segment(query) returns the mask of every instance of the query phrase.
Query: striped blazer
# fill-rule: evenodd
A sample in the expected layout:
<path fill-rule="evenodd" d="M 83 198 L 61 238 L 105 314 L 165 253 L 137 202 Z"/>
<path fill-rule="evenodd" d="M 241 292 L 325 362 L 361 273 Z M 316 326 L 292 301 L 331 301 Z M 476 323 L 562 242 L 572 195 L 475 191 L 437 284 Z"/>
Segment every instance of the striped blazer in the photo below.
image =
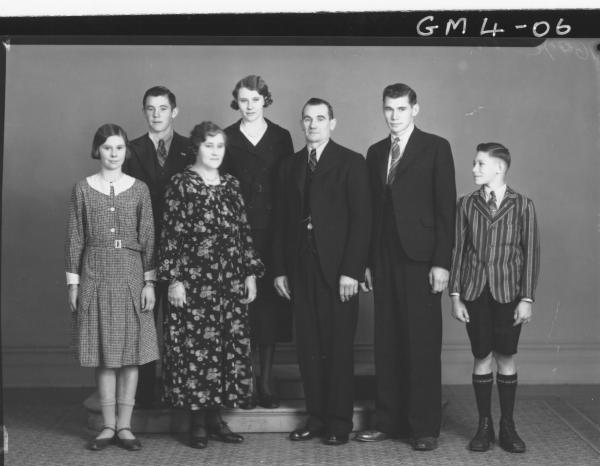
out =
<path fill-rule="evenodd" d="M 462 300 L 471 301 L 479 297 L 487 282 L 494 299 L 501 303 L 507 303 L 517 298 L 528 298 L 534 300 L 539 270 L 540 247 L 536 216 L 533 202 L 507 186 L 505 196 L 495 216 L 492 215 L 486 203 L 483 187 L 476 191 L 459 199 L 455 222 L 455 243 L 452 256 L 449 293 L 459 293 Z"/>

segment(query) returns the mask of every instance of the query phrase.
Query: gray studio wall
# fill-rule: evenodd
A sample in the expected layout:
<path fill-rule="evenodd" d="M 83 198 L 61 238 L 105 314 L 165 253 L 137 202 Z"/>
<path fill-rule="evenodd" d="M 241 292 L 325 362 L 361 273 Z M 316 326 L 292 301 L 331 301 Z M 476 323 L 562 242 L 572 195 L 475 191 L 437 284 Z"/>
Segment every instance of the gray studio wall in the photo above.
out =
<path fill-rule="evenodd" d="M 387 135 L 380 107 L 382 87 L 391 82 L 405 81 L 416 89 L 421 107 L 417 125 L 423 129 L 445 136 L 451 143 L 455 158 L 458 192 L 464 194 L 473 189 L 470 171 L 475 144 L 484 141 L 501 141 L 511 149 L 514 159 L 509 185 L 533 198 L 537 207 L 542 241 L 542 268 L 533 322 L 524 329 L 521 340 L 520 369 L 523 382 L 600 382 L 600 319 L 598 311 L 599 284 L 598 159 L 599 62 L 592 41 L 551 41 L 537 48 L 266 46 L 89 46 L 13 45 L 7 55 L 6 105 L 2 221 L 2 337 L 5 383 L 10 386 L 93 384 L 92 371 L 81 369 L 70 354 L 70 317 L 65 298 L 63 250 L 67 203 L 73 183 L 98 169 L 88 155 L 93 133 L 101 123 L 114 122 L 124 126 L 132 138 L 145 131 L 140 99 L 145 88 L 165 83 L 177 94 L 180 109 L 175 128 L 186 135 L 194 124 L 208 118 L 224 126 L 237 119 L 237 113 L 228 108 L 235 80 L 253 72 L 265 76 L 276 100 L 266 116 L 291 131 L 297 151 L 303 143 L 298 120 L 301 106 L 311 95 L 330 99 L 339 121 L 333 139 L 364 154 L 369 145 Z M 470 357 L 464 327 L 450 318 L 446 294 L 444 299 L 444 383 L 469 383 Z M 356 348 L 358 361 L 371 360 L 372 330 L 372 298 L 363 296 Z M 292 360 L 291 347 L 279 357 Z"/>

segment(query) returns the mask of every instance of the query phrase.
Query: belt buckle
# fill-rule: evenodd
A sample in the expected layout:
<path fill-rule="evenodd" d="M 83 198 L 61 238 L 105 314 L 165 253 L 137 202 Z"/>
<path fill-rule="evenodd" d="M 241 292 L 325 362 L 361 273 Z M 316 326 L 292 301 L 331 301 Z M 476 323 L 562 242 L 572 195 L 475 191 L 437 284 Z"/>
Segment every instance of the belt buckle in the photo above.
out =
<path fill-rule="evenodd" d="M 114 243 L 114 247 L 118 249 L 121 248 L 122 248 L 122 241 L 120 240 L 115 240 Z"/>

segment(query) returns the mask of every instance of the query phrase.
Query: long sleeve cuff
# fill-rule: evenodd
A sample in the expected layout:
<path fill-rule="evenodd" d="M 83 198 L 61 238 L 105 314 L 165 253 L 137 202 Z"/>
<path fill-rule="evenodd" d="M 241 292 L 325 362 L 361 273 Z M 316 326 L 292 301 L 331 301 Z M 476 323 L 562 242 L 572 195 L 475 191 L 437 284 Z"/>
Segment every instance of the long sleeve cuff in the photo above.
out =
<path fill-rule="evenodd" d="M 156 269 L 154 269 L 144 272 L 144 281 L 156 281 L 157 279 L 157 274 Z"/>
<path fill-rule="evenodd" d="M 80 283 L 80 279 L 79 274 L 74 273 L 66 272 L 66 281 L 67 285 L 77 285 Z"/>

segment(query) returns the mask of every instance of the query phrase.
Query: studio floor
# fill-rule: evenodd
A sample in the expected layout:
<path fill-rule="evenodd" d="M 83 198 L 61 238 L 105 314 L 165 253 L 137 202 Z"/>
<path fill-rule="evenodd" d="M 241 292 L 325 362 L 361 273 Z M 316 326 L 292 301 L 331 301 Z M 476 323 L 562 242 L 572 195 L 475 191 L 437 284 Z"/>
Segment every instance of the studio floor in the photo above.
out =
<path fill-rule="evenodd" d="M 91 389 L 4 389 L 4 422 L 8 431 L 8 449 L 4 456 L 5 464 L 11 466 L 53 466 L 136 465 L 153 466 L 216 465 L 393 465 L 502 465 L 585 466 L 600 465 L 600 385 L 552 385 L 519 387 L 516 413 L 517 429 L 527 444 L 527 452 L 523 454 L 508 454 L 497 446 L 485 453 L 469 452 L 466 446 L 476 427 L 477 416 L 471 387 L 466 385 L 443 386 L 445 406 L 439 448 L 432 452 L 415 452 L 402 440 L 389 440 L 373 444 L 365 444 L 352 441 L 345 445 L 336 447 L 322 445 L 317 439 L 305 442 L 290 442 L 286 433 L 259 433 L 245 434 L 246 441 L 240 445 L 227 445 L 212 441 L 206 450 L 193 450 L 185 444 L 185 436 L 178 434 L 140 434 L 144 446 L 140 452 L 128 452 L 113 445 L 100 452 L 89 452 L 84 447 L 89 434 L 85 427 L 87 414 L 82 402 L 90 393 Z M 499 418 L 496 396 L 493 401 L 496 422 Z"/>

